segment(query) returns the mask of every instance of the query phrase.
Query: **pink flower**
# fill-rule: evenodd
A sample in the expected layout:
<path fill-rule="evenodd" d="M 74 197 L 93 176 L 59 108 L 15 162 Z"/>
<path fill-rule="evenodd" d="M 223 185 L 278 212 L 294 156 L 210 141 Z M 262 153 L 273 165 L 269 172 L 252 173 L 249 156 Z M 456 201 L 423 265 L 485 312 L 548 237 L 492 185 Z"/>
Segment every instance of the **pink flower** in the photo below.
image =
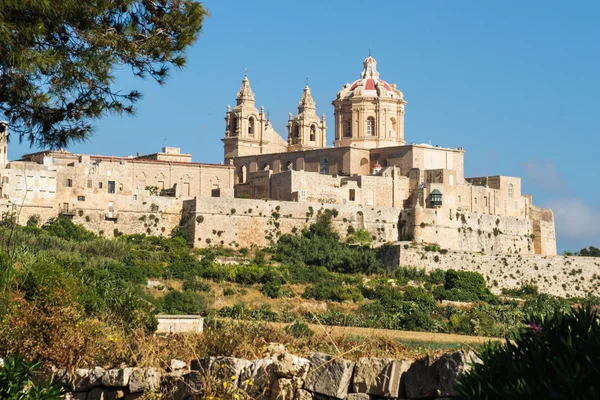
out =
<path fill-rule="evenodd" d="M 531 323 L 526 326 L 528 330 L 529 329 L 532 330 L 538 333 L 541 333 L 542 331 L 542 327 L 539 325 L 535 323 Z"/>

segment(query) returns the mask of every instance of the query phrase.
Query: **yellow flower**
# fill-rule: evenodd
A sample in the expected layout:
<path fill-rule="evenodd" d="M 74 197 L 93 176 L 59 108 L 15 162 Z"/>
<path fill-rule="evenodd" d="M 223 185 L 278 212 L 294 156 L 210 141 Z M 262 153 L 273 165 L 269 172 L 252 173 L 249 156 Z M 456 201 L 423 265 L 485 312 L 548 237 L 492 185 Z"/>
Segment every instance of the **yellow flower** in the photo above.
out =
<path fill-rule="evenodd" d="M 226 388 L 228 384 L 225 380 L 223 383 L 223 387 Z"/>
<path fill-rule="evenodd" d="M 231 378 L 231 380 L 236 380 L 237 379 L 235 375 L 232 375 Z"/>
<path fill-rule="evenodd" d="M 234 398 L 237 399 L 239 399 L 239 395 L 238 394 L 234 394 Z"/>

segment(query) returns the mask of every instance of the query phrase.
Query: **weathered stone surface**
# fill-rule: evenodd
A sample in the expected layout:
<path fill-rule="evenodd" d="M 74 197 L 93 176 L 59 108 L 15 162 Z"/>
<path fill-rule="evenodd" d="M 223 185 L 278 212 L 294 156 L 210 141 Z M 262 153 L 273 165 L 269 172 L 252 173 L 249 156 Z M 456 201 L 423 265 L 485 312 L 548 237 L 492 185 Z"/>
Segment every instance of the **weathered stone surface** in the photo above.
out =
<path fill-rule="evenodd" d="M 292 379 L 286 378 L 281 378 L 276 380 L 271 389 L 271 393 L 270 400 L 294 400 L 295 391 Z"/>
<path fill-rule="evenodd" d="M 187 363 L 184 361 L 176 359 L 172 359 L 170 362 L 170 367 L 171 371 L 174 371 L 183 369 L 187 367 Z"/>
<path fill-rule="evenodd" d="M 278 378 L 285 378 L 300 377 L 304 379 L 310 367 L 310 361 L 304 358 L 298 357 L 287 352 L 283 352 L 274 356 L 274 370 Z"/>
<path fill-rule="evenodd" d="M 105 371 L 105 372 L 102 378 L 102 385 L 109 387 L 124 387 L 128 386 L 130 376 L 133 371 L 133 368 L 122 368 L 118 369 L 112 369 Z"/>
<path fill-rule="evenodd" d="M 337 358 L 321 353 L 313 353 L 310 359 L 310 368 L 306 377 L 304 388 L 310 391 L 342 399 L 346 398 L 355 363 L 351 361 Z"/>
<path fill-rule="evenodd" d="M 99 389 L 97 388 L 90 391 L 87 396 L 87 400 L 107 400 L 107 390 L 103 389 Z"/>
<path fill-rule="evenodd" d="M 124 400 L 135 400 L 141 398 L 145 394 L 142 392 L 140 393 L 129 394 L 125 396 Z"/>
<path fill-rule="evenodd" d="M 230 357 L 218 357 L 211 366 L 210 371 L 214 373 L 217 378 L 231 383 L 232 384 L 238 384 L 240 375 L 243 369 L 249 366 L 252 362 L 248 360 L 238 358 Z"/>
<path fill-rule="evenodd" d="M 263 358 L 265 359 L 254 360 L 247 366 L 243 368 L 240 374 L 239 385 L 240 388 L 252 397 L 255 398 L 262 396 L 268 397 L 267 394 L 277 377 L 274 370 L 273 359 L 269 358 Z"/>
<path fill-rule="evenodd" d="M 73 373 L 73 380 L 72 387 L 74 391 L 84 391 L 90 389 L 89 380 L 90 369 L 76 369 Z"/>
<path fill-rule="evenodd" d="M 136 367 L 132 372 L 129 379 L 128 387 L 130 393 L 137 393 L 142 392 L 146 390 L 148 386 L 147 381 L 144 375 L 144 371 Z"/>
<path fill-rule="evenodd" d="M 71 376 L 66 369 L 56 369 L 53 373 L 53 380 L 54 382 L 58 382 L 68 387 L 70 386 Z"/>
<path fill-rule="evenodd" d="M 188 394 L 193 395 L 197 395 L 201 393 L 204 389 L 204 376 L 202 372 L 196 371 L 191 371 L 183 376 L 183 383 L 184 383 L 183 387 Z"/>
<path fill-rule="evenodd" d="M 286 351 L 284 345 L 280 343 L 276 343 L 272 342 L 267 347 L 265 353 L 268 355 L 272 356 L 283 353 Z"/>
<path fill-rule="evenodd" d="M 438 358 L 432 358 L 428 356 L 414 362 L 405 375 L 406 393 L 407 397 L 413 399 L 444 397 L 455 397 L 456 393 L 453 386 L 458 376 L 459 376 L 470 368 L 468 364 L 477 361 L 473 352 L 459 351 L 452 353 L 447 353 Z"/>
<path fill-rule="evenodd" d="M 200 371 L 209 372 L 217 358 L 218 357 L 205 357 L 201 359 L 195 359 L 191 360 L 190 365 L 190 369 L 193 371 Z"/>
<path fill-rule="evenodd" d="M 147 387 L 146 391 L 158 391 L 160 387 L 161 379 L 161 375 L 162 375 L 160 370 L 156 368 L 147 368 L 144 372 L 144 377 L 146 381 Z"/>
<path fill-rule="evenodd" d="M 372 397 L 365 393 L 350 393 L 346 396 L 346 400 L 370 400 L 371 398 Z"/>
<path fill-rule="evenodd" d="M 404 396 L 404 390 L 401 388 L 402 374 L 407 371 L 412 363 L 412 360 L 398 360 L 378 358 L 360 358 L 355 367 L 352 386 L 355 393 L 364 393 L 380 397 L 390 397 L 395 398 Z"/>
<path fill-rule="evenodd" d="M 87 398 L 87 392 L 68 392 L 63 396 L 63 400 L 86 400 Z"/>
<path fill-rule="evenodd" d="M 314 397 L 312 393 L 306 390 L 302 389 L 297 389 L 295 392 L 294 396 L 294 400 L 313 400 L 313 396 Z"/>

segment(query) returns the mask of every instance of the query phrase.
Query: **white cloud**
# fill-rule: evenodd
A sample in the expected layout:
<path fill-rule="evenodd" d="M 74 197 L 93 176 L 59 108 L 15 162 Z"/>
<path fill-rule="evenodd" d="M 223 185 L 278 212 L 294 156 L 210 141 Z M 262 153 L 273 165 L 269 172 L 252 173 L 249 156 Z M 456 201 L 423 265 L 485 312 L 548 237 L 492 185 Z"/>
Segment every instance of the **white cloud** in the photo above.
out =
<path fill-rule="evenodd" d="M 525 178 L 532 184 L 537 186 L 543 189 L 556 191 L 561 190 L 564 186 L 564 182 L 554 162 L 534 159 L 531 159 L 521 162 L 520 166 L 524 169 Z"/>
<path fill-rule="evenodd" d="M 570 239 L 586 239 L 589 243 L 593 239 L 597 242 L 600 237 L 600 209 L 595 209 L 578 199 L 569 197 L 550 201 L 543 205 L 552 209 L 554 213 L 556 229 L 557 235 L 563 236 Z"/>

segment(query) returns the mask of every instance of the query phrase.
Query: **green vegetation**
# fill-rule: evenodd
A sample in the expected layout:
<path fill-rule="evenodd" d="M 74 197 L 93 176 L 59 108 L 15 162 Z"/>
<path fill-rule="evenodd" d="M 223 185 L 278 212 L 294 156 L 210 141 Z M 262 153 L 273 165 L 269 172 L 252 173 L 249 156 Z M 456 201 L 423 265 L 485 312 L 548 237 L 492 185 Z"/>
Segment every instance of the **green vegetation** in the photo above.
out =
<path fill-rule="evenodd" d="M 587 307 L 565 311 L 559 311 L 548 314 L 532 314 L 527 318 L 528 324 L 503 342 L 491 342 L 485 345 L 479 353 L 482 363 L 476 363 L 468 373 L 459 378 L 457 388 L 463 399 L 514 399 L 518 398 L 557 399 L 595 399 L 600 397 L 600 370 L 596 362 L 600 357 L 600 323 L 597 312 Z"/>
<path fill-rule="evenodd" d="M 40 367 L 39 363 L 27 360 L 17 353 L 15 356 L 10 355 L 5 358 L 0 366 L 0 399 L 7 400 L 58 400 L 62 398 L 63 392 L 61 385 L 50 381 L 42 382 L 37 377 L 40 371 Z"/>

